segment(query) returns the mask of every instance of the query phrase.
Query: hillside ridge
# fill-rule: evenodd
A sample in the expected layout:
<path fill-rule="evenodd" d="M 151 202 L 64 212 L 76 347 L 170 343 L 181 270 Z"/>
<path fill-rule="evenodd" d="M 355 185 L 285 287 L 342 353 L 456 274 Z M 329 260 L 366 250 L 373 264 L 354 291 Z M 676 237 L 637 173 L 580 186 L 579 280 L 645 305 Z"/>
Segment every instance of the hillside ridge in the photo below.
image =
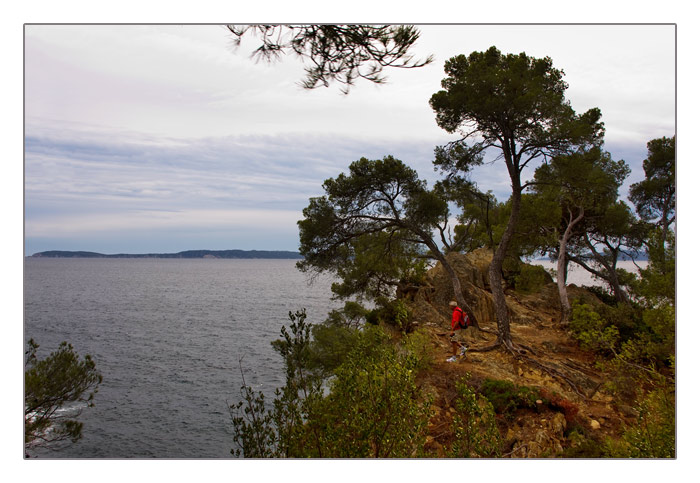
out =
<path fill-rule="evenodd" d="M 87 251 L 64 251 L 56 250 L 39 252 L 32 255 L 32 257 L 41 258 L 166 258 L 189 259 L 205 258 L 224 259 L 300 259 L 303 257 L 297 252 L 288 251 L 242 250 L 233 249 L 231 250 L 190 250 L 173 253 L 126 254 L 105 254 Z"/>
<path fill-rule="evenodd" d="M 506 444 L 506 456 L 520 458 L 538 458 L 559 455 L 573 444 L 567 435 L 574 429 L 593 439 L 602 441 L 606 436 L 619 437 L 625 424 L 633 422 L 634 415 L 630 408 L 615 400 L 605 389 L 606 376 L 596 367 L 594 355 L 579 348 L 578 344 L 559 324 L 559 307 L 556 284 L 549 278 L 540 289 L 531 293 L 519 293 L 511 288 L 506 289 L 508 307 L 511 315 L 511 331 L 514 341 L 532 349 L 537 366 L 519 359 L 503 349 L 479 353 L 477 348 L 489 346 L 495 341 L 495 335 L 470 329 L 467 354 L 456 363 L 446 362 L 451 350 L 449 341 L 450 321 L 449 300 L 453 299 L 451 284 L 441 265 L 430 269 L 420 287 L 402 295 L 413 315 L 413 328 L 426 331 L 432 343 L 432 366 L 419 377 L 418 384 L 433 397 L 433 415 L 430 421 L 428 441 L 425 448 L 428 453 L 441 457 L 452 442 L 453 432 L 449 430 L 455 410 L 456 382 L 466 377 L 470 386 L 477 389 L 489 380 L 506 381 L 518 387 L 526 387 L 549 397 L 541 396 L 536 408 L 520 408 L 508 418 L 498 417 L 499 428 Z M 488 283 L 487 269 L 492 255 L 488 250 L 478 250 L 467 255 L 453 254 L 450 260 L 461 281 L 465 298 L 470 302 L 481 326 L 496 333 L 496 321 Z M 602 303 L 585 289 L 571 285 L 567 288 L 571 297 L 583 299 L 592 304 Z"/>

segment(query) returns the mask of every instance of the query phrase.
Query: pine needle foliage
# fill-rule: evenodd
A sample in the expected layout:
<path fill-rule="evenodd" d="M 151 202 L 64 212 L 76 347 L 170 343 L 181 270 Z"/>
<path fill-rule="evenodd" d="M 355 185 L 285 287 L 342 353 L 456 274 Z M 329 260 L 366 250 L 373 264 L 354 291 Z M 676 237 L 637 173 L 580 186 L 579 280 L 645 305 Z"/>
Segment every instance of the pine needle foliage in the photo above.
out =
<path fill-rule="evenodd" d="M 97 371 L 95 362 L 90 355 L 85 355 L 82 361 L 69 342 L 62 342 L 58 349 L 42 360 L 36 356 L 39 345 L 31 338 L 26 352 L 24 385 L 25 393 L 25 451 L 28 455 L 34 449 L 39 447 L 59 450 L 67 444 L 77 442 L 82 436 L 83 423 L 77 420 L 83 409 L 94 405 L 94 397 L 102 380 L 101 374 Z"/>
<path fill-rule="evenodd" d="M 284 359 L 286 374 L 285 386 L 277 390 L 271 407 L 266 406 L 264 396 L 251 390 L 245 383 L 241 389 L 242 401 L 230 407 L 236 447 L 231 454 L 248 458 L 380 458 L 411 457 L 419 455 L 425 442 L 431 402 L 415 385 L 415 375 L 424 360 L 407 344 L 396 345 L 383 327 L 368 325 L 358 330 L 342 362 L 333 369 L 329 379 L 325 370 L 319 370 L 311 338 L 312 328 L 306 321 L 306 311 L 290 314 L 290 328 L 281 328 L 282 339 L 275 341 L 272 346 Z"/>

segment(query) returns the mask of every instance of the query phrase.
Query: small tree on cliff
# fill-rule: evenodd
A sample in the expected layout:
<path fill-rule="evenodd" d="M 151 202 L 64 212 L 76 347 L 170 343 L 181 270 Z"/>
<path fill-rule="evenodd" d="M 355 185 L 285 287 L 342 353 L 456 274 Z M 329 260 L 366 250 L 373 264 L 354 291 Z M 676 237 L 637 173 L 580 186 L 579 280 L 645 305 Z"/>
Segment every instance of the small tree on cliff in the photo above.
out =
<path fill-rule="evenodd" d="M 79 356 L 67 342 L 62 342 L 58 349 L 43 359 L 38 359 L 36 353 L 39 345 L 31 338 L 26 353 L 24 385 L 25 395 L 25 451 L 38 447 L 57 449 L 65 442 L 77 442 L 82 436 L 83 424 L 76 419 L 80 414 L 83 407 L 93 405 L 93 398 L 102 380 L 101 374 L 97 371 L 94 360 L 87 354 L 81 362 Z M 71 403 L 79 403 L 69 410 L 65 406 Z"/>
<path fill-rule="evenodd" d="M 664 252 L 667 241 L 674 236 L 669 234 L 671 227 L 675 221 L 676 206 L 675 155 L 675 136 L 668 138 L 664 137 L 652 140 L 647 143 L 648 155 L 643 164 L 646 179 L 632 185 L 630 189 L 630 198 L 635 205 L 637 213 L 644 221 L 654 223 L 660 230 L 660 237 L 654 237 L 659 240 L 661 249 L 659 263 L 661 270 L 667 270 L 663 266 Z M 649 246 L 649 250 L 655 249 Z"/>
<path fill-rule="evenodd" d="M 639 254 L 646 231 L 645 225 L 637 220 L 628 205 L 624 202 L 619 200 L 604 207 L 600 215 L 590 219 L 582 234 L 573 240 L 571 249 L 568 254 L 568 258 L 596 277 L 607 282 L 618 302 L 630 303 L 629 295 L 622 286 L 633 280 L 632 275 L 617 267 L 619 259 L 624 255 L 631 259 L 635 259 Z"/>
<path fill-rule="evenodd" d="M 618 189 L 629 173 L 629 169 L 624 161 L 613 161 L 609 154 L 596 147 L 592 149 L 555 157 L 548 163 L 541 166 L 536 170 L 534 190 L 537 195 L 556 204 L 559 213 L 554 225 L 546 228 L 551 231 L 556 241 L 554 245 L 542 247 L 557 259 L 557 282 L 562 310 L 561 324 L 567 324 L 572 313 L 566 289 L 566 281 L 569 247 L 570 241 L 576 236 L 582 236 L 589 221 L 602 217 L 607 207 L 616 202 L 618 195 Z"/>
<path fill-rule="evenodd" d="M 460 281 L 445 254 L 461 244 L 463 240 L 451 240 L 448 232 L 449 209 L 443 191 L 427 189 L 425 181 L 419 180 L 416 172 L 399 160 L 389 156 L 381 160 L 360 159 L 349 166 L 349 175 L 342 174 L 323 183 L 326 196 L 311 199 L 309 205 L 303 211 L 304 219 L 298 222 L 300 233 L 300 252 L 305 258 L 296 265 L 301 271 L 332 272 L 341 277 L 342 284 L 334 286 L 334 292 L 347 297 L 353 292 L 361 294 L 368 286 L 397 286 L 400 273 L 395 267 L 411 265 L 411 261 L 422 258 L 433 258 L 443 266 L 451 280 L 456 298 L 477 327 L 477 319 L 463 295 Z M 437 233 L 444 250 L 433 237 L 433 233 Z"/>
<path fill-rule="evenodd" d="M 599 109 L 593 108 L 581 115 L 576 114 L 564 97 L 567 85 L 563 80 L 563 72 L 554 68 L 550 57 L 539 59 L 528 57 L 525 53 L 504 55 L 494 46 L 485 51 L 453 57 L 445 63 L 446 78 L 442 82 L 443 89 L 432 96 L 430 101 L 439 126 L 451 133 L 458 132 L 464 137 L 453 144 L 462 146 L 462 156 L 438 158 L 435 164 L 447 172 L 469 171 L 476 161 L 480 163 L 486 151 L 491 148 L 496 150 L 498 159 L 504 159 L 512 189 L 510 219 L 496 250 L 489 271 L 489 278 L 494 300 L 499 332 L 497 346 L 503 346 L 512 351 L 516 350 L 511 338 L 509 316 L 502 284 L 502 266 L 519 219 L 522 193 L 529 184 L 520 179 L 525 168 L 552 156 L 570 151 L 572 146 L 587 146 L 600 143 L 603 132 Z"/>

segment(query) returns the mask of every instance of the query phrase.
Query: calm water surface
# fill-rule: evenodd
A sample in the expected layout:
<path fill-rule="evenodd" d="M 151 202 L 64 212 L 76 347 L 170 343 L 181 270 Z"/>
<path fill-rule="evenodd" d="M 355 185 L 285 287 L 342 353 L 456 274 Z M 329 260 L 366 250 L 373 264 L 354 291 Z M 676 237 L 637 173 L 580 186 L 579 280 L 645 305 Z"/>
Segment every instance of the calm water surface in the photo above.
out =
<path fill-rule="evenodd" d="M 82 412 L 83 439 L 60 452 L 40 452 L 39 457 L 80 458 L 229 458 L 232 441 L 228 404 L 238 400 L 241 383 L 240 359 L 247 383 L 269 395 L 284 382 L 281 358 L 271 349 L 270 342 L 278 337 L 281 326 L 289 324 L 288 313 L 306 307 L 310 322 L 322 322 L 329 310 L 339 305 L 330 301 L 330 279 L 322 279 L 309 286 L 304 275 L 296 270 L 294 260 L 62 259 L 27 258 L 25 265 L 25 342 L 31 337 L 40 344 L 39 356 L 43 357 L 67 339 L 81 355 L 91 353 L 104 378 L 93 407 Z"/>
<path fill-rule="evenodd" d="M 575 284 L 579 286 L 585 285 L 588 286 L 605 286 L 604 282 L 597 279 L 587 271 L 574 263 L 569 264 L 569 271 L 567 275 L 567 284 Z M 549 270 L 556 282 L 556 273 L 557 263 L 547 260 L 533 260 L 528 263 L 542 265 L 545 269 Z M 618 261 L 617 267 L 633 273 L 637 273 L 638 269 L 632 261 L 622 261 Z M 638 261 L 637 264 L 642 268 L 646 268 L 649 262 L 645 261 Z"/>

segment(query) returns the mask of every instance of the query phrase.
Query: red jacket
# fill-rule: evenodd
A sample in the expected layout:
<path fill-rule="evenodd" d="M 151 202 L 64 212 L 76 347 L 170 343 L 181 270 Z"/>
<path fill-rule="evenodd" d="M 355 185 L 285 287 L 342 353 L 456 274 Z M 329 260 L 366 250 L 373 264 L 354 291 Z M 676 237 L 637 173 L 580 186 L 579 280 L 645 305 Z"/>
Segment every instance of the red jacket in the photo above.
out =
<path fill-rule="evenodd" d="M 455 330 L 459 330 L 463 327 L 460 327 L 460 322 L 464 317 L 465 322 L 465 326 L 468 325 L 468 317 L 457 305 L 453 310 L 451 326 L 453 331 Z"/>

